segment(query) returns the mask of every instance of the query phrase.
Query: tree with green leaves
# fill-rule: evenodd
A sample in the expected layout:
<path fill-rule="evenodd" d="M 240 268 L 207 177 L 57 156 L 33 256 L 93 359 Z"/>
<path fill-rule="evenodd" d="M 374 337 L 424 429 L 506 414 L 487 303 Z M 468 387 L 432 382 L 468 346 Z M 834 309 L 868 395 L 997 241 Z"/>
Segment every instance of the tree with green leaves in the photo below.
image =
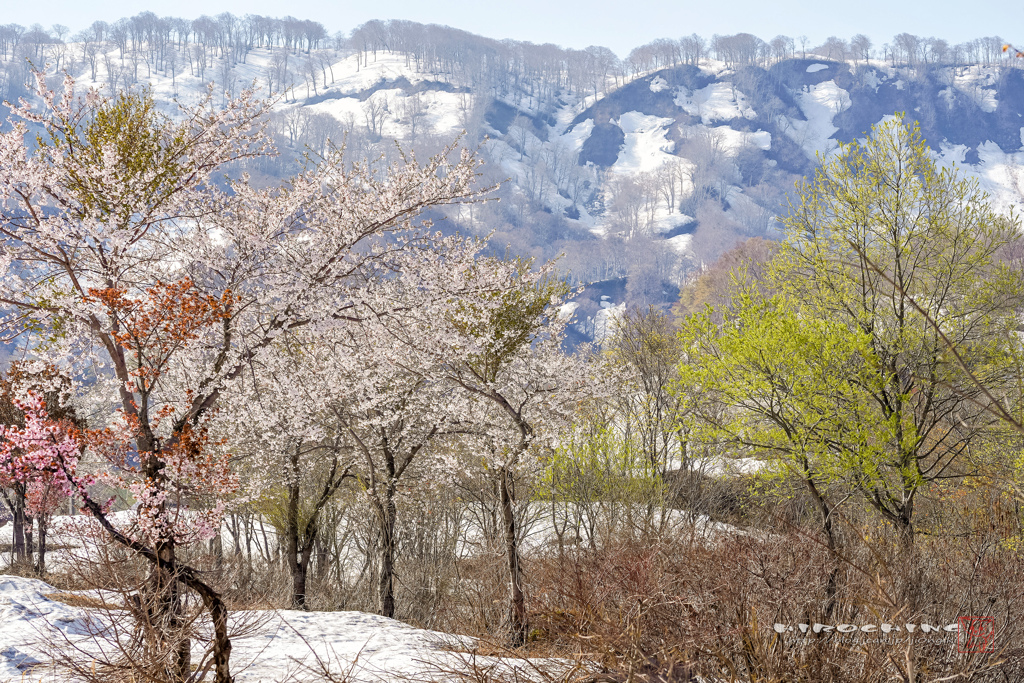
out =
<path fill-rule="evenodd" d="M 621 535 L 646 537 L 664 525 L 666 514 L 655 520 L 656 514 L 664 510 L 665 496 L 664 479 L 659 467 L 649 460 L 649 452 L 639 433 L 626 433 L 614 422 L 617 414 L 594 409 L 579 412 L 577 423 L 560 440 L 558 445 L 545 461 L 537 493 L 548 510 L 561 557 L 567 544 L 587 544 L 592 550 Z"/>
<path fill-rule="evenodd" d="M 711 310 L 689 318 L 680 337 L 691 361 L 681 365 L 679 390 L 703 396 L 687 419 L 694 440 L 721 444 L 768 458 L 767 476 L 777 484 L 790 479 L 801 483 L 816 510 L 825 546 L 834 554 L 840 546 L 833 519 L 847 472 L 844 456 L 857 455 L 868 458 L 869 449 L 885 445 L 887 425 L 878 422 L 859 387 L 870 373 L 868 337 L 833 320 L 822 318 L 783 295 L 763 296 L 751 287 L 737 292 L 721 324 Z M 838 573 L 834 569 L 826 579 L 826 616 L 833 607 Z"/>
<path fill-rule="evenodd" d="M 691 318 L 685 336 L 690 362 L 685 381 L 698 384 L 726 402 L 725 418 L 716 426 L 729 438 L 779 455 L 802 472 L 808 484 L 848 487 L 897 530 L 904 544 L 913 544 L 915 503 L 933 482 L 972 475 L 972 446 L 992 423 L 977 382 L 967 376 L 966 368 L 995 392 L 1006 383 L 1006 364 L 1017 307 L 1024 289 L 998 257 L 1001 249 L 1018 234 L 1016 219 L 995 213 L 975 182 L 935 165 L 918 130 L 898 116 L 875 127 L 865 142 L 846 145 L 816 173 L 785 220 L 787 239 L 770 269 L 771 297 L 747 290 L 733 299 L 721 325 L 713 323 L 709 313 Z M 830 507 L 822 494 L 821 512 L 828 521 Z M 962 358 L 952 358 L 950 343 Z"/>

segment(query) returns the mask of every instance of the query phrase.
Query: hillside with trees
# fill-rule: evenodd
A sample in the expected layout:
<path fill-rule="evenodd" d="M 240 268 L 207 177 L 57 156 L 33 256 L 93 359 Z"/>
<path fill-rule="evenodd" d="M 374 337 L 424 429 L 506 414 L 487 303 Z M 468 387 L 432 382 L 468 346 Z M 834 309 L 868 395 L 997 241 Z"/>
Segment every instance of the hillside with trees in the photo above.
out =
<path fill-rule="evenodd" d="M 394 157 L 395 143 L 431 154 L 464 130 L 463 144 L 480 147 L 486 184 L 500 184 L 497 201 L 449 217 L 451 229 L 492 237 L 499 249 L 544 260 L 564 252 L 560 268 L 577 283 L 599 283 L 607 302 L 636 305 L 672 303 L 681 284 L 740 241 L 753 237 L 777 239 L 796 183 L 845 142 L 852 142 L 894 112 L 906 112 L 918 121 L 934 155 L 944 166 L 956 163 L 979 180 L 1002 210 L 1021 199 L 1020 118 L 1024 98 L 1019 61 L 1003 53 L 1001 39 L 992 36 L 957 45 L 904 33 L 879 46 L 861 35 L 810 46 L 805 38 L 776 37 L 766 41 L 749 34 L 657 40 L 634 49 L 623 60 L 602 46 L 580 50 L 485 38 L 447 27 L 403 21 L 369 22 L 346 34 L 331 34 L 316 20 L 224 15 L 188 20 L 145 13 L 111 23 L 99 22 L 73 36 L 66 27 L 0 25 L 0 95 L 12 102 L 33 89 L 32 63 L 72 74 L 84 85 L 112 94 L 124 88 L 152 87 L 158 107 L 173 114 L 172 100 L 197 101 L 211 82 L 219 105 L 248 85 L 278 97 L 270 115 L 270 132 L 282 154 L 246 171 L 278 180 L 297 171 L 305 154 L 321 155 L 344 143 L 348 159 Z M 586 296 L 575 335 L 589 339 L 604 326 L 599 301 Z"/>
<path fill-rule="evenodd" d="M 450 680 L 546 682 L 1013 681 L 1024 675 L 1024 357 L 1021 223 L 1012 210 L 1021 137 L 1018 67 L 992 38 L 956 47 L 903 34 L 879 49 L 862 37 L 811 47 L 801 41 L 735 36 L 657 41 L 620 60 L 601 47 L 581 51 L 483 39 L 444 27 L 377 21 L 333 38 L 317 22 L 224 16 L 187 22 L 142 15 L 81 33 L 1 27 L 7 118 L 0 135 L 0 335 L 10 356 L 0 372 L 0 681 L 219 683 Z M 22 71 L 25 57 L 54 62 L 50 70 Z"/>

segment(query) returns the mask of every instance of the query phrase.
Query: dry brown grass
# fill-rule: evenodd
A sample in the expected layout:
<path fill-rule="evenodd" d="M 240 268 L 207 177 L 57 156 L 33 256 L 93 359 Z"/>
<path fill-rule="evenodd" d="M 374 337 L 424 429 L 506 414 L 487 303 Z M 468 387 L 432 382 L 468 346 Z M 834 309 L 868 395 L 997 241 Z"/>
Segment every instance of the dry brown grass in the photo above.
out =
<path fill-rule="evenodd" d="M 73 593 L 61 592 L 56 592 L 42 595 L 47 599 L 62 603 L 74 607 L 92 609 L 109 609 L 110 605 L 98 598 L 90 596 L 86 596 Z"/>

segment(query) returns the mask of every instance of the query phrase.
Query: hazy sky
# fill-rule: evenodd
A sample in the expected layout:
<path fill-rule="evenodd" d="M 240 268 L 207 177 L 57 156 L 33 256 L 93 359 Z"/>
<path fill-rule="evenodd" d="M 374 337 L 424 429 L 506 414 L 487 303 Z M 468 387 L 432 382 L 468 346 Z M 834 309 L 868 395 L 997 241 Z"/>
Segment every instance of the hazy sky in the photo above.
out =
<path fill-rule="evenodd" d="M 879 46 L 901 32 L 944 38 L 952 43 L 993 34 L 1024 45 L 1024 4 L 1018 0 L 977 0 L 967 3 L 944 0 L 651 0 L 504 0 L 373 0 L 361 2 L 330 0 L 163 0 L 105 0 L 102 4 L 77 0 L 50 0 L 46 2 L 1 1 L 0 23 L 44 24 L 62 23 L 77 31 L 98 19 L 110 21 L 144 11 L 191 18 L 228 11 L 238 15 L 254 13 L 272 16 L 289 15 L 321 21 L 330 31 L 347 31 L 370 19 L 400 19 L 445 24 L 490 37 L 547 42 L 578 48 L 596 44 L 610 47 L 622 57 L 634 47 L 660 37 L 678 37 L 695 32 L 704 35 L 749 32 L 768 40 L 777 35 L 808 36 L 812 43 L 821 43 L 829 34 L 847 38 L 863 32 Z"/>

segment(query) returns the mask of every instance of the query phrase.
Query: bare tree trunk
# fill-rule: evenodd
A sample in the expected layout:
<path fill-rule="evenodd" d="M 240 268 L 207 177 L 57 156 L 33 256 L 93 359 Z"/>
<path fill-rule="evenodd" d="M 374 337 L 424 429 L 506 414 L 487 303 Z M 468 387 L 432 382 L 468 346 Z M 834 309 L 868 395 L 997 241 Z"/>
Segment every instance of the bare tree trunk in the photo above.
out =
<path fill-rule="evenodd" d="M 292 470 L 288 490 L 286 527 L 285 532 L 286 560 L 292 580 L 292 609 L 306 610 L 305 600 L 306 586 L 306 571 L 299 558 L 299 497 L 298 466 L 299 452 L 297 446 L 291 457 L 291 466 Z"/>
<path fill-rule="evenodd" d="M 173 569 L 176 565 L 176 548 L 173 538 L 155 541 L 151 553 L 156 556 L 151 568 L 149 580 L 153 598 L 155 625 L 168 650 L 172 653 L 168 668 L 173 681 L 185 681 L 192 677 L 190 638 L 179 638 L 183 601 L 178 580 Z M 137 443 L 139 451 L 152 454 L 144 460 L 143 473 L 152 480 L 163 480 L 164 464 L 158 455 L 160 448 L 156 439 L 150 433 L 140 437 Z M 91 510 L 95 517 L 98 510 Z M 161 512 L 166 504 L 161 503 Z M 166 642 L 168 638 L 177 642 Z"/>
<path fill-rule="evenodd" d="M 528 634 L 528 622 L 522 578 L 521 559 L 519 549 L 514 511 L 514 486 L 513 475 L 509 467 L 500 467 L 499 472 L 499 497 L 502 519 L 504 545 L 509 571 L 510 584 L 508 622 L 510 647 L 518 647 L 524 645 Z"/>
<path fill-rule="evenodd" d="M 24 498 L 22 498 L 22 505 L 23 525 L 22 525 L 24 540 L 23 544 L 24 550 L 24 554 L 22 560 L 26 565 L 33 565 L 35 547 L 33 530 L 34 519 L 25 512 L 24 505 Z"/>
<path fill-rule="evenodd" d="M 179 582 L 199 595 L 211 616 L 214 634 L 212 645 L 215 683 L 233 683 L 229 668 L 230 653 L 232 648 L 227 632 L 227 608 L 219 594 L 199 578 L 191 567 L 175 563 L 173 543 L 162 543 L 152 549 L 133 539 L 127 537 L 115 528 L 107 518 L 101 506 L 86 496 L 84 502 L 92 515 L 116 542 L 141 555 L 153 564 L 161 573 L 152 576 L 169 578 L 175 582 L 171 596 L 181 605 L 176 586 Z M 176 649 L 172 670 L 179 680 L 188 680 L 192 674 L 188 639 L 185 639 Z"/>
<path fill-rule="evenodd" d="M 390 618 L 395 617 L 394 575 L 395 536 L 395 523 L 397 511 L 394 499 L 393 482 L 389 481 L 383 493 L 384 500 L 377 502 L 377 512 L 379 519 L 380 532 L 379 539 L 379 564 L 378 591 L 380 615 Z"/>
<path fill-rule="evenodd" d="M 26 549 L 24 531 L 25 524 L 24 497 L 24 493 L 19 491 L 16 486 L 13 490 L 13 497 L 7 496 L 5 491 L 5 497 L 12 514 L 12 529 L 13 533 L 12 548 L 12 563 L 22 563 L 26 561 Z"/>
<path fill-rule="evenodd" d="M 300 546 L 299 504 L 300 500 L 299 467 L 299 447 L 297 447 L 291 457 L 292 477 L 288 487 L 286 531 L 286 561 L 292 577 L 293 590 L 292 603 L 294 609 L 306 609 L 306 590 L 309 564 L 318 535 L 319 528 L 318 524 L 319 516 L 341 484 L 349 476 L 350 465 L 339 471 L 339 462 L 335 456 L 325 485 L 309 514 L 309 518 L 301 532 L 301 542 Z"/>
<path fill-rule="evenodd" d="M 174 681 L 186 681 L 191 675 L 191 662 L 190 639 L 186 638 L 177 639 L 177 634 L 181 621 L 182 600 L 177 579 L 166 567 L 174 566 L 176 559 L 175 546 L 173 540 L 158 542 L 155 547 L 156 556 L 161 560 L 154 564 L 150 575 L 151 589 L 155 598 L 154 603 L 156 607 L 154 615 L 158 631 L 165 640 L 165 646 L 170 645 L 173 653 L 169 668 Z M 175 642 L 167 643 L 166 638 L 176 639 Z"/>
<path fill-rule="evenodd" d="M 37 537 L 38 551 L 36 566 L 36 573 L 41 577 L 45 575 L 46 569 L 46 548 L 48 524 L 48 517 L 45 515 L 40 515 L 37 519 L 38 533 Z"/>
<path fill-rule="evenodd" d="M 222 529 L 219 525 L 214 536 L 214 537 L 210 539 L 210 552 L 214 555 L 216 568 L 220 569 L 223 564 L 224 554 L 222 534 Z"/>
<path fill-rule="evenodd" d="M 316 576 L 321 580 L 326 576 L 329 566 L 329 555 L 328 548 L 322 538 L 318 537 L 314 546 L 314 550 L 316 559 Z"/>
<path fill-rule="evenodd" d="M 804 481 L 822 517 L 822 529 L 825 534 L 827 546 L 834 560 L 837 556 L 837 544 L 835 539 L 832 518 L 833 509 L 817 487 L 805 461 L 804 466 Z M 839 568 L 836 564 L 830 571 L 827 579 L 826 587 L 825 621 L 831 617 L 835 606 Z"/>

